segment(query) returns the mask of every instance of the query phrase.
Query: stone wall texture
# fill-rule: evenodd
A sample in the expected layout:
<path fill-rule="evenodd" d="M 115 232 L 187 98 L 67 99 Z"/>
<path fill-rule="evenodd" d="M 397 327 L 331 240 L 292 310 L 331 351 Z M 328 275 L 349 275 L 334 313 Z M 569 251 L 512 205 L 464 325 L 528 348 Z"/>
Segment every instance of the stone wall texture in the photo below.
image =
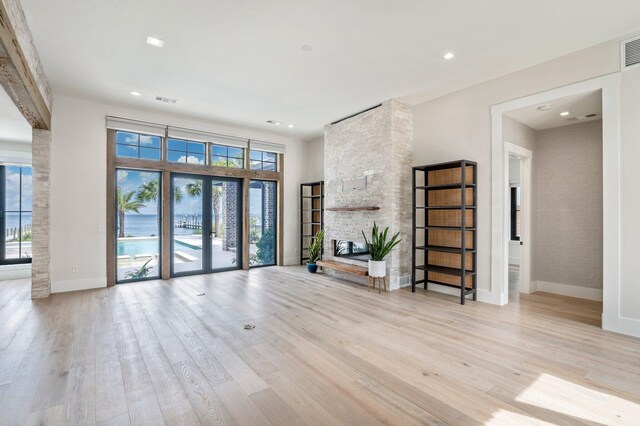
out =
<path fill-rule="evenodd" d="M 532 280 L 550 282 L 588 288 L 603 289 L 603 197 L 602 120 L 537 131 L 533 165 L 532 246 Z"/>
<path fill-rule="evenodd" d="M 363 262 L 341 258 L 336 259 L 333 255 L 333 240 L 339 239 L 357 242 L 364 242 L 361 230 L 369 236 L 375 221 L 381 228 L 390 227 L 390 233 L 400 232 L 402 242 L 387 258 L 387 275 L 392 289 L 398 288 L 399 278 L 409 276 L 411 265 L 411 172 L 413 129 L 413 118 L 411 108 L 397 101 L 391 100 L 385 102 L 379 107 L 325 128 L 324 165 L 325 191 L 325 204 L 326 208 L 376 206 L 381 210 L 348 212 L 325 211 L 325 226 L 326 232 L 323 258 L 366 266 Z M 363 177 L 367 171 L 373 171 L 372 175 L 366 177 L 366 189 L 343 190 L 343 181 Z M 367 279 L 338 273 L 343 278 L 366 283 Z"/>
<path fill-rule="evenodd" d="M 33 129 L 32 146 L 32 172 L 33 176 L 32 215 L 32 299 L 47 298 L 51 294 L 50 271 L 50 217 L 49 213 L 50 205 L 50 131 L 46 130 Z"/>

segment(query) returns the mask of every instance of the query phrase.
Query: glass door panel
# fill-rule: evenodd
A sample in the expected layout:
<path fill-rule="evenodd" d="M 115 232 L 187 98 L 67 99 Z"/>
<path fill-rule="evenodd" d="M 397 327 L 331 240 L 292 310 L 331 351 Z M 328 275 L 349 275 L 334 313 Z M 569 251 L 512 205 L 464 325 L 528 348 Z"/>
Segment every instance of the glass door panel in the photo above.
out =
<path fill-rule="evenodd" d="M 172 183 L 172 274 L 177 275 L 204 272 L 203 254 L 205 226 L 205 219 L 203 215 L 204 196 L 203 191 L 205 178 L 182 175 L 173 175 Z"/>
<path fill-rule="evenodd" d="M 123 169 L 117 169 L 116 174 L 117 183 L 116 198 L 116 244 L 117 282 L 133 281 L 160 277 L 160 210 L 159 193 L 161 174 L 157 172 L 152 172 Z"/>
<path fill-rule="evenodd" d="M 249 195 L 250 207 L 249 211 L 250 217 L 250 267 L 274 265 L 276 258 L 276 203 L 277 191 L 276 182 L 270 181 L 251 180 L 250 184 Z"/>
<path fill-rule="evenodd" d="M 242 187 L 239 180 L 219 179 L 211 178 L 211 246 L 211 271 L 240 268 L 242 259 L 241 241 L 242 229 Z"/>

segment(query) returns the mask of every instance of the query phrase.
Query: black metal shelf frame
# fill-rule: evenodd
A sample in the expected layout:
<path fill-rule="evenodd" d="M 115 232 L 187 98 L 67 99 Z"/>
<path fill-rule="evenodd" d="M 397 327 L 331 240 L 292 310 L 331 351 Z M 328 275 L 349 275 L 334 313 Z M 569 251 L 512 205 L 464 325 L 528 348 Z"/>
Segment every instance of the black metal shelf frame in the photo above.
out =
<path fill-rule="evenodd" d="M 415 293 L 417 284 L 423 284 L 426 291 L 429 282 L 436 284 L 460 289 L 460 303 L 464 305 L 467 296 L 472 295 L 473 301 L 477 300 L 477 235 L 476 231 L 477 221 L 477 162 L 461 160 L 444 163 L 413 167 L 412 176 L 412 290 Z M 431 191 L 447 190 L 450 189 L 461 189 L 460 206 L 429 206 L 427 194 Z M 460 231 L 460 247 L 448 247 L 428 245 L 430 230 L 451 230 Z M 430 225 L 428 212 L 439 210 L 460 210 L 460 226 L 438 226 Z M 428 180 L 429 172 L 439 170 L 454 169 L 460 168 L 461 183 L 431 184 Z M 449 268 L 429 264 L 429 252 L 439 252 L 460 254 L 460 268 Z M 429 271 L 459 277 L 459 285 L 431 279 L 428 275 Z M 472 231 L 474 247 L 466 248 L 467 231 Z M 417 230 L 424 230 L 424 243 L 417 244 Z M 467 166 L 472 166 L 473 174 L 472 183 L 467 183 Z M 472 211 L 472 226 L 467 227 L 466 210 Z M 472 270 L 466 268 L 467 253 L 472 255 Z M 424 205 L 417 205 L 419 191 L 423 191 L 424 199 Z M 466 193 L 468 188 L 472 188 L 473 200 L 466 200 Z M 424 271 L 424 279 L 416 280 L 416 271 Z M 422 215 L 423 225 L 417 227 L 417 218 L 418 214 Z M 417 185 L 419 174 L 423 174 L 423 184 Z M 467 288 L 467 276 L 471 276 L 471 288 Z M 419 253 L 423 264 L 417 265 Z"/>
<path fill-rule="evenodd" d="M 324 181 L 317 181 L 319 182 L 302 183 L 300 186 L 300 221 L 301 225 L 300 232 L 300 264 L 305 264 L 308 259 L 308 245 L 314 236 L 314 226 L 319 226 L 319 229 L 323 229 L 324 225 Z M 304 200 L 310 200 L 312 208 L 304 209 Z M 311 213 L 311 222 L 305 222 L 305 213 Z M 305 234 L 305 225 L 311 225 L 311 234 Z M 320 220 L 319 222 L 315 221 L 314 213 L 319 213 Z M 314 203 L 315 199 L 319 200 L 319 208 L 315 208 Z M 310 195 L 305 193 L 305 188 L 309 188 Z M 319 194 L 314 191 L 314 188 L 318 190 Z"/>

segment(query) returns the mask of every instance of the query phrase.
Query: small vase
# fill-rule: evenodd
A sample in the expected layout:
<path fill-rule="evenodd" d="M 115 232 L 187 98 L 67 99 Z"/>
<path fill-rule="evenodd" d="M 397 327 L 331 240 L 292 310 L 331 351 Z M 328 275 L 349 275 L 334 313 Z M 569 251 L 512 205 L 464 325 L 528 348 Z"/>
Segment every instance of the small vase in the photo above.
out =
<path fill-rule="evenodd" d="M 386 261 L 378 261 L 368 260 L 368 272 L 370 277 L 380 278 L 386 276 Z"/>
<path fill-rule="evenodd" d="M 314 263 L 307 263 L 307 268 L 310 273 L 316 273 L 318 268 L 318 265 Z"/>

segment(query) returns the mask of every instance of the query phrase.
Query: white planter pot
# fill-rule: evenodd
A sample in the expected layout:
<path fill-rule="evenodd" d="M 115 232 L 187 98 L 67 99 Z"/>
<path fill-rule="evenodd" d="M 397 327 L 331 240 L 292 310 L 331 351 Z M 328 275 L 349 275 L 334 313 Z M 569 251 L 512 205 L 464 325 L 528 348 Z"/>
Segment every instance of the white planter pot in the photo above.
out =
<path fill-rule="evenodd" d="M 375 277 L 377 278 L 386 276 L 386 261 L 377 261 L 369 260 L 368 263 L 368 272 L 370 277 Z"/>

